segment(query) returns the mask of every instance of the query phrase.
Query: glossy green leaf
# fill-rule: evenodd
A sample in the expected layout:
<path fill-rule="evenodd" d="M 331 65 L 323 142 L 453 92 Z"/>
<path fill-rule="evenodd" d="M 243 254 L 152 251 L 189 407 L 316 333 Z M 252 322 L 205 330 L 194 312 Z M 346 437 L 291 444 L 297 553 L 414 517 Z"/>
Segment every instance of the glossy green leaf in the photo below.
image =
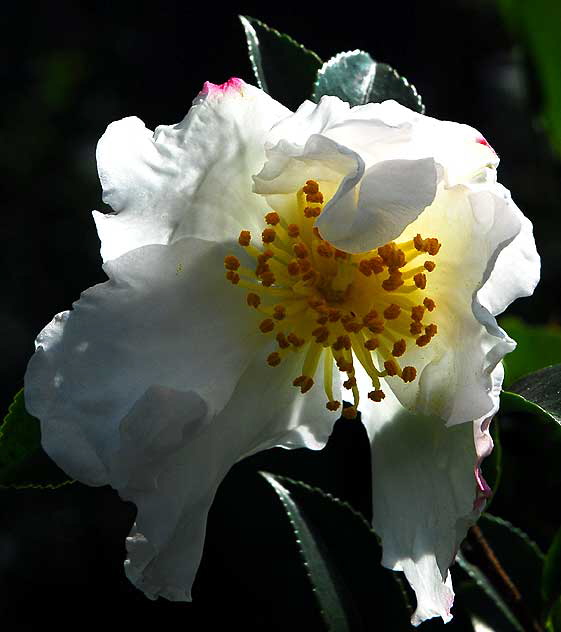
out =
<path fill-rule="evenodd" d="M 473 534 L 464 544 L 462 553 L 457 557 L 460 566 L 474 582 L 463 597 L 465 606 L 479 619 L 494 630 L 513 630 L 524 631 L 532 621 L 539 621 L 541 614 L 541 592 L 540 588 L 544 562 L 543 554 L 534 542 L 522 531 L 504 519 L 484 513 L 477 524 L 483 537 L 506 576 L 522 597 L 514 600 L 511 590 L 505 589 L 506 581 L 500 578 L 497 572 L 497 565 L 485 551 L 484 547 Z M 473 585 L 486 596 L 486 600 L 479 599 Z"/>
<path fill-rule="evenodd" d="M 561 632 L 561 599 L 558 599 L 550 610 L 547 617 L 546 622 L 546 628 L 547 632 Z"/>
<path fill-rule="evenodd" d="M 545 558 L 542 581 L 542 594 L 545 608 L 545 613 L 549 613 L 556 603 L 561 601 L 561 529 L 559 529 L 550 546 Z"/>
<path fill-rule="evenodd" d="M 506 355 L 503 361 L 505 369 L 505 387 L 521 377 L 544 367 L 559 363 L 561 363 L 561 328 L 554 326 L 536 326 L 526 324 L 517 317 L 507 317 L 500 320 L 500 326 L 517 342 L 517 348 L 511 353 Z"/>
<path fill-rule="evenodd" d="M 547 415 L 559 424 L 561 424 L 561 364 L 547 367 L 525 376 L 516 381 L 509 389 L 543 411 L 543 414 Z"/>
<path fill-rule="evenodd" d="M 405 106 L 420 113 L 424 113 L 424 106 L 421 99 L 414 86 L 392 68 L 386 64 L 374 61 L 368 53 L 356 49 L 357 51 L 341 52 L 324 64 L 319 72 L 314 91 L 314 100 L 318 101 L 324 95 L 336 96 L 349 103 L 353 106 L 393 99 Z"/>
<path fill-rule="evenodd" d="M 71 481 L 46 455 L 41 448 L 41 438 L 39 421 L 28 413 L 25 408 L 23 390 L 20 390 L 16 395 L 0 428 L 0 487 L 24 488 L 28 487 L 53 489 Z"/>
<path fill-rule="evenodd" d="M 517 37 L 517 44 L 524 46 L 532 61 L 532 68 L 536 73 L 542 88 L 541 100 L 543 121 L 548 132 L 552 143 L 560 155 L 561 153 L 561 75 L 559 71 L 561 63 L 561 38 L 559 38 L 559 26 L 561 22 L 561 3 L 554 0 L 535 0 L 531 2 L 522 2 L 518 0 L 498 0 L 498 4 L 502 11 L 505 18 Z"/>
<path fill-rule="evenodd" d="M 311 97 L 317 73 L 323 62 L 316 54 L 297 42 L 289 36 L 281 33 L 256 19 L 248 16 L 239 16 L 245 33 L 251 65 L 259 87 L 289 108 L 294 110 L 306 99 Z"/>
<path fill-rule="evenodd" d="M 471 581 L 458 582 L 456 586 L 456 600 L 461 602 L 468 610 L 476 621 L 480 621 L 494 631 L 509 632 L 526 632 L 517 620 L 504 600 L 489 581 L 485 574 L 475 565 L 468 562 L 462 554 L 458 554 L 456 560 L 461 569 L 465 572 Z"/>
<path fill-rule="evenodd" d="M 377 630 L 407 631 L 411 629 L 409 621 L 410 615 L 399 575 L 381 567 L 381 548 L 377 537 L 364 517 L 347 504 L 320 490 L 287 478 L 261 472 L 277 493 L 289 518 L 308 574 L 328 628 L 335 631 L 349 629 L 355 632 Z"/>

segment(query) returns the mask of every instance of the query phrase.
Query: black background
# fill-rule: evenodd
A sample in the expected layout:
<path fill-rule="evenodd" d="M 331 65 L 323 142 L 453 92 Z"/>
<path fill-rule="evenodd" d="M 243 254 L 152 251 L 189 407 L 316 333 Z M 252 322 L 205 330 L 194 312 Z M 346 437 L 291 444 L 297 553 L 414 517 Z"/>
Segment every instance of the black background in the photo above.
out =
<path fill-rule="evenodd" d="M 103 208 L 95 163 L 95 145 L 110 121 L 136 114 L 150 127 L 180 120 L 206 79 L 218 84 L 235 75 L 253 81 L 238 13 L 252 15 L 308 46 L 325 60 L 340 51 L 359 48 L 390 64 L 417 86 L 431 116 L 468 123 L 479 129 L 501 156 L 499 178 L 535 226 L 537 243 L 544 262 L 541 285 L 532 299 L 520 301 L 510 309 L 532 323 L 558 322 L 559 166 L 539 125 L 540 91 L 531 77 L 531 63 L 511 38 L 491 2 L 450 0 L 446 2 L 343 3 L 335 9 L 316 3 L 237 3 L 224 7 L 186 2 L 65 2 L 9 4 L 3 7 L 3 53 L 0 65 L 2 91 L 0 132 L 2 188 L 1 234 L 2 302 L 0 312 L 2 343 L 0 403 L 5 411 L 14 393 L 19 390 L 36 333 L 58 312 L 68 308 L 83 289 L 105 279 L 100 267 L 99 245 L 90 210 Z M 287 562 L 295 553 L 276 502 L 254 471 L 259 467 L 289 472 L 333 490 L 368 513 L 368 464 L 359 429 L 342 429 L 339 444 L 323 455 L 279 454 L 259 456 L 226 480 L 211 514 L 204 562 L 194 590 L 194 605 L 147 601 L 123 576 L 124 540 L 134 516 L 134 507 L 120 501 L 114 491 L 73 486 L 57 491 L 0 491 L 0 622 L 10 630 L 35 630 L 51 624 L 61 631 L 123 624 L 139 629 L 180 624 L 185 630 L 243 621 L 246 629 L 284 629 L 308 595 L 306 580 Z"/>

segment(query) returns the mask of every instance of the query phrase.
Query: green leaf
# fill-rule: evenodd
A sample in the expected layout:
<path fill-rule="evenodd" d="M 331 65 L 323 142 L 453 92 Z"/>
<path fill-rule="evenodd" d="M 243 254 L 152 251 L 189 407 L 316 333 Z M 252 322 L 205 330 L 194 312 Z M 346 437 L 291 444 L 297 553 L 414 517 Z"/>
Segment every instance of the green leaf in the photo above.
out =
<path fill-rule="evenodd" d="M 536 326 L 528 325 L 518 318 L 514 317 L 507 317 L 500 320 L 500 325 L 517 343 L 517 348 L 511 353 L 506 355 L 503 361 L 505 368 L 505 386 L 509 385 L 524 375 L 553 364 L 561 363 L 561 328 L 554 326 Z"/>
<path fill-rule="evenodd" d="M 306 99 L 311 97 L 317 73 L 321 67 L 322 61 L 317 54 L 309 50 L 287 35 L 281 33 L 252 17 L 239 15 L 245 33 L 251 65 L 259 87 L 289 108 L 294 110 Z"/>
<path fill-rule="evenodd" d="M 558 599 L 553 606 L 549 612 L 547 617 L 546 624 L 546 628 L 547 632 L 561 632 L 561 599 Z"/>
<path fill-rule="evenodd" d="M 284 477 L 261 472 L 277 493 L 289 518 L 309 577 L 328 629 L 336 631 L 343 630 L 362 631 L 376 630 L 407 631 L 411 630 L 406 599 L 398 574 L 381 567 L 381 548 L 377 537 L 364 517 L 347 504 L 318 489 Z"/>
<path fill-rule="evenodd" d="M 484 513 L 478 522 L 478 526 L 483 536 L 506 575 L 521 595 L 521 600 L 513 600 L 511 591 L 504 592 L 505 580 L 498 579 L 495 564 L 489 563 L 489 559 L 478 539 L 471 534 L 457 559 L 460 566 L 472 580 L 479 591 L 486 596 L 487 600 L 480 600 L 472 583 L 463 599 L 464 604 L 478 618 L 495 630 L 516 630 L 523 632 L 526 628 L 525 622 L 532 619 L 539 621 L 541 612 L 541 592 L 540 588 L 544 562 L 543 554 L 534 542 L 522 531 L 504 519 Z"/>
<path fill-rule="evenodd" d="M 561 529 L 559 529 L 556 534 L 550 546 L 545 558 L 543 570 L 542 584 L 541 585 L 544 604 L 544 614 L 548 615 L 550 611 L 556 602 L 561 602 Z"/>
<path fill-rule="evenodd" d="M 25 408 L 23 388 L 16 395 L 0 428 L 0 487 L 25 488 L 29 487 L 54 489 L 66 483 L 73 482 L 46 456 L 41 447 L 41 437 L 39 421 L 28 413 Z"/>
<path fill-rule="evenodd" d="M 561 424 L 561 364 L 552 366 L 541 369 L 516 381 L 511 387 L 511 391 L 522 397 L 529 402 L 535 407 L 540 409 L 544 415 L 548 416 L 559 424 Z"/>
<path fill-rule="evenodd" d="M 467 575 L 471 581 L 465 581 L 456 584 L 456 600 L 461 602 L 469 611 L 473 618 L 484 623 L 492 630 L 504 632 L 525 632 L 523 628 L 512 613 L 504 600 L 477 566 L 467 561 L 461 553 L 456 556 L 456 561 L 460 567 Z"/>
<path fill-rule="evenodd" d="M 552 144 L 561 155 L 561 77 L 559 70 L 561 63 L 561 40 L 559 36 L 559 24 L 561 24 L 561 3 L 550 0 L 535 0 L 531 2 L 522 2 L 515 0 L 498 0 L 498 4 L 506 20 L 512 29 L 516 33 L 532 59 L 534 68 L 542 86 L 542 116 Z"/>
<path fill-rule="evenodd" d="M 424 113 L 424 106 L 421 99 L 414 86 L 392 68 L 386 64 L 374 61 L 368 53 L 358 50 L 346 52 L 341 52 L 324 64 L 318 74 L 314 92 L 314 100 L 318 101 L 324 95 L 336 96 L 349 103 L 353 106 L 393 99 L 405 106 L 420 113 Z"/>

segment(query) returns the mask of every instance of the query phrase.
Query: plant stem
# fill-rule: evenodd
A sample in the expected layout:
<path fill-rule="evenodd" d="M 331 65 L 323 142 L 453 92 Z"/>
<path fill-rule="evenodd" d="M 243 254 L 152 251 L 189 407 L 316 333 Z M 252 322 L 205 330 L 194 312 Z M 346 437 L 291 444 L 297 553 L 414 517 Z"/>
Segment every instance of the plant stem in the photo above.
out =
<path fill-rule="evenodd" d="M 529 610 L 519 590 L 509 576 L 497 558 L 493 550 L 478 525 L 474 525 L 468 532 L 467 539 L 473 550 L 473 557 L 477 558 L 478 565 L 500 594 L 510 608 L 512 612 L 526 632 L 544 632 L 544 629 Z"/>

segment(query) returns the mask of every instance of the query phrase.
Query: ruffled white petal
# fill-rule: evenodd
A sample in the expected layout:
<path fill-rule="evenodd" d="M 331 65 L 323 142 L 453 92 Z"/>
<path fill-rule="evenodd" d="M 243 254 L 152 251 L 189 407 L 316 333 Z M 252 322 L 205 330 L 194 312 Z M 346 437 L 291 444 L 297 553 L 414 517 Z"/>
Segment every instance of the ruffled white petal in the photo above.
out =
<path fill-rule="evenodd" d="M 415 626 L 428 618 L 439 616 L 446 622 L 450 619 L 454 595 L 448 570 L 454 559 L 457 549 L 469 526 L 478 517 L 474 507 L 476 492 L 474 473 L 476 458 L 472 424 L 462 424 L 448 429 L 440 418 L 412 413 L 402 408 L 390 392 L 381 404 L 361 406 L 362 418 L 371 441 L 372 461 L 373 527 L 382 540 L 383 564 L 389 568 L 403 571 L 417 596 L 417 609 L 411 621 Z"/>
<path fill-rule="evenodd" d="M 118 430 L 121 422 L 153 385 L 197 395 L 206 404 L 208 418 L 217 413 L 226 405 L 241 375 L 263 342 L 257 327 L 257 316 L 245 306 L 245 297 L 224 279 L 223 247 L 189 237 L 169 246 L 144 246 L 104 265 L 110 281 L 85 291 L 72 311 L 54 319 L 38 336 L 36 352 L 29 364 L 25 379 L 26 403 L 29 411 L 41 420 L 43 446 L 52 458 L 71 476 L 89 484 L 108 483 L 107 464 L 119 445 Z"/>
<path fill-rule="evenodd" d="M 436 165 L 432 158 L 416 160 L 389 160 L 377 163 L 364 173 L 358 192 L 358 203 L 352 204 L 351 200 L 357 198 L 356 192 L 347 192 L 342 196 L 343 187 L 325 207 L 316 224 L 322 235 L 336 247 L 347 252 L 357 253 L 369 251 L 398 237 L 408 225 L 412 223 L 434 199 L 438 180 Z M 341 197 L 345 200 L 344 204 L 339 203 Z"/>
<path fill-rule="evenodd" d="M 435 260 L 436 268 L 428 277 L 427 294 L 435 300 L 437 307 L 434 312 L 426 314 L 425 323 L 434 322 L 438 328 L 438 334 L 425 348 L 410 344 L 403 358 L 403 364 L 417 367 L 418 379 L 412 385 L 396 380 L 388 383 L 405 407 L 427 415 L 438 415 L 450 424 L 459 423 L 487 416 L 498 403 L 498 393 L 493 386 L 493 372 L 504 355 L 514 349 L 515 344 L 498 326 L 492 313 L 481 305 L 478 299 L 480 288 L 485 288 L 497 262 L 504 251 L 510 249 L 523 234 L 521 220 L 504 189 L 495 184 L 485 183 L 441 189 L 433 205 L 415 222 L 410 225 L 400 239 L 411 239 L 417 232 L 437 237 L 443 245 Z M 530 256 L 530 245 L 525 249 L 513 248 L 509 260 L 514 270 L 524 269 Z M 518 275 L 512 275 L 512 283 L 496 290 L 513 300 L 519 290 Z"/>
<path fill-rule="evenodd" d="M 252 192 L 251 175 L 258 172 L 263 164 L 265 135 L 274 123 L 287 116 L 289 111 L 260 90 L 239 80 L 228 82 L 223 88 L 206 85 L 183 121 L 174 126 L 159 126 L 153 135 L 138 118 L 129 118 L 111 124 L 99 143 L 97 152 L 98 170 L 104 193 L 103 199 L 115 210 L 114 214 L 93 213 L 102 245 L 103 260 L 113 259 L 134 248 L 149 244 L 165 244 L 187 236 L 219 241 L 235 238 L 242 228 L 253 228 L 266 208 L 264 200 Z"/>
<path fill-rule="evenodd" d="M 324 446 L 331 432 L 334 416 L 325 409 L 323 392 L 316 387 L 304 396 L 296 395 L 290 378 L 298 373 L 299 356 L 295 355 L 275 369 L 265 366 L 263 357 L 257 357 L 242 377 L 228 405 L 211 423 L 206 425 L 194 436 L 185 433 L 173 452 L 169 451 L 169 433 L 163 428 L 157 435 L 165 440 L 164 445 L 151 448 L 144 460 L 133 454 L 129 470 L 139 472 L 126 487 L 118 488 L 122 497 L 134 502 L 138 508 L 137 520 L 127 541 L 129 557 L 125 565 L 128 577 L 151 598 L 161 596 L 175 600 L 190 600 L 191 588 L 202 555 L 207 515 L 219 483 L 233 464 L 245 456 L 273 446 L 319 449 Z M 130 436 L 130 444 L 139 443 L 145 451 L 144 427 L 146 423 L 140 416 L 134 434 Z M 153 475 L 153 484 L 147 479 L 146 471 Z M 116 457 L 116 462 L 124 458 L 120 452 Z"/>

